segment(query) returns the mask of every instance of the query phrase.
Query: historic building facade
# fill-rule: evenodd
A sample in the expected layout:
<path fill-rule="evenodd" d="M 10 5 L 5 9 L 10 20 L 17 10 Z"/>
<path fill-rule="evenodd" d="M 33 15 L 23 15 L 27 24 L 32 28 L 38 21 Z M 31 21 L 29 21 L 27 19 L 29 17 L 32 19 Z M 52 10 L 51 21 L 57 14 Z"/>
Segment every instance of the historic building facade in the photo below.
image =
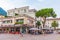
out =
<path fill-rule="evenodd" d="M 31 17 L 35 18 L 35 14 L 36 10 L 34 9 L 29 9 L 29 6 L 24 6 L 26 7 L 22 7 L 13 9 L 7 10 L 7 16 L 13 16 L 25 14 Z"/>
<path fill-rule="evenodd" d="M 7 33 L 12 32 L 16 32 L 16 31 L 24 33 L 27 33 L 28 29 L 32 27 L 34 27 L 34 23 L 35 19 L 29 16 L 25 15 L 24 16 L 20 15 L 19 16 L 15 16 L 13 17 L 9 16 L 9 17 L 0 18 L 0 32 L 3 33 L 1 32 L 5 33 L 6 32 Z"/>
<path fill-rule="evenodd" d="M 53 27 L 51 25 L 53 21 L 59 22 L 58 23 L 59 26 L 57 27 L 60 28 L 60 18 L 50 18 L 46 20 L 46 24 L 45 25 L 49 27 Z"/>
<path fill-rule="evenodd" d="M 46 26 L 46 28 L 53 27 L 51 25 L 53 21 L 59 22 L 58 23 L 58 27 L 56 28 L 60 28 L 60 18 L 46 18 L 45 28 Z M 41 22 L 41 27 L 43 28 L 42 20 L 43 21 L 44 21 L 43 18 L 40 17 L 36 19 Z"/>

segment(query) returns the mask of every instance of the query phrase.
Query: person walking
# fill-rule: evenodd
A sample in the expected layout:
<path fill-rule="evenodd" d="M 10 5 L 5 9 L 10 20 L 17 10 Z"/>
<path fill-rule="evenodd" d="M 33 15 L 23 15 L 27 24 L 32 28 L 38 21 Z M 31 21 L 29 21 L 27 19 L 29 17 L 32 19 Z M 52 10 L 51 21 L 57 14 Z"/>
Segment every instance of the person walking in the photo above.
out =
<path fill-rule="evenodd" d="M 23 37 L 22 31 L 21 33 L 20 31 L 20 35 Z"/>

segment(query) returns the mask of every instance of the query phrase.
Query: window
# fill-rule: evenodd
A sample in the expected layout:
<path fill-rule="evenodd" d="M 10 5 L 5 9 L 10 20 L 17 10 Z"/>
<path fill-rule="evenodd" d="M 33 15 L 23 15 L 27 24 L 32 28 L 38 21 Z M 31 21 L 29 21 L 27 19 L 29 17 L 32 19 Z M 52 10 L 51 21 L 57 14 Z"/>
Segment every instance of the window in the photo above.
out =
<path fill-rule="evenodd" d="M 3 23 L 12 23 L 12 20 L 5 20 L 7 21 L 3 21 Z"/>
<path fill-rule="evenodd" d="M 18 13 L 20 13 L 20 10 L 18 10 Z"/>
<path fill-rule="evenodd" d="M 16 22 L 16 24 L 23 24 L 24 22 L 24 20 L 22 19 L 17 19 Z"/>
<path fill-rule="evenodd" d="M 9 19 L 7 22 L 8 23 L 10 23 Z"/>
<path fill-rule="evenodd" d="M 14 30 L 14 28 L 11 28 L 11 32 L 15 31 Z"/>
<path fill-rule="evenodd" d="M 23 12 L 23 9 L 21 9 L 20 12 Z"/>
<path fill-rule="evenodd" d="M 12 12 L 8 12 L 8 15 L 12 14 L 10 13 Z"/>
<path fill-rule="evenodd" d="M 25 20 L 21 19 L 17 19 L 17 22 L 23 22 Z"/>
<path fill-rule="evenodd" d="M 17 12 L 16 14 L 15 12 L 15 16 L 18 16 Z"/>
<path fill-rule="evenodd" d="M 3 23 L 6 23 L 6 21 L 3 21 Z"/>
<path fill-rule="evenodd" d="M 26 13 L 26 9 L 24 9 L 24 13 Z"/>
<path fill-rule="evenodd" d="M 10 22 L 12 23 L 12 19 Z"/>
<path fill-rule="evenodd" d="M 12 23 L 12 20 L 8 20 L 7 23 Z"/>

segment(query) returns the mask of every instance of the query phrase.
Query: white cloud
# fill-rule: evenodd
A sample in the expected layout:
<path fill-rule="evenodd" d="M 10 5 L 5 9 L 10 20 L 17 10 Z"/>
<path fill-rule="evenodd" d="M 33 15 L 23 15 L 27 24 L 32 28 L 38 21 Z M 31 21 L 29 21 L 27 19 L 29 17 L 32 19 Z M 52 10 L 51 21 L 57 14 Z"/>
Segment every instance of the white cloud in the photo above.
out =
<path fill-rule="evenodd" d="M 26 6 L 27 4 L 25 3 L 29 0 L 0 0 L 0 7 L 4 8 L 6 10 L 11 9 L 17 7 Z M 41 2 L 45 0 L 37 0 L 37 1 Z"/>
<path fill-rule="evenodd" d="M 24 4 L 22 3 L 24 3 L 28 0 L 0 0 L 0 7 L 1 7 L 6 10 L 14 8 L 17 6 L 20 6 Z"/>
<path fill-rule="evenodd" d="M 15 6 L 8 1 L 6 0 L 0 0 L 0 7 L 4 8 L 2 9 L 8 10 L 9 8 L 13 8 Z"/>

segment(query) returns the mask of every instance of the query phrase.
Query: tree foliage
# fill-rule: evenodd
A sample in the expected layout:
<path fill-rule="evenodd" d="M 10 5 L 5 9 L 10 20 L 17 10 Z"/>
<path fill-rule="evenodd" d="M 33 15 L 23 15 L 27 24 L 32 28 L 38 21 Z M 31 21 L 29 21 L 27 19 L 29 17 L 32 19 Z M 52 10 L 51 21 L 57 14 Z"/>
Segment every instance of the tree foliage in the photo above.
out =
<path fill-rule="evenodd" d="M 36 17 L 42 17 L 44 21 L 43 22 L 43 27 L 44 27 L 46 20 L 47 17 L 54 17 L 55 18 L 57 16 L 54 11 L 53 8 L 47 8 L 39 10 L 36 12 Z"/>
<path fill-rule="evenodd" d="M 56 17 L 57 16 L 54 11 L 53 8 L 47 8 L 39 10 L 36 12 L 36 17 Z"/>
<path fill-rule="evenodd" d="M 39 29 L 40 24 L 41 25 L 40 21 L 37 21 L 36 25 Z"/>
<path fill-rule="evenodd" d="M 41 25 L 40 21 L 37 21 L 36 25 L 40 26 Z"/>
<path fill-rule="evenodd" d="M 51 25 L 53 25 L 51 26 L 55 28 L 58 27 L 58 23 L 59 22 L 53 21 Z"/>
<path fill-rule="evenodd" d="M 23 24 L 23 22 L 17 22 L 14 24 Z"/>

